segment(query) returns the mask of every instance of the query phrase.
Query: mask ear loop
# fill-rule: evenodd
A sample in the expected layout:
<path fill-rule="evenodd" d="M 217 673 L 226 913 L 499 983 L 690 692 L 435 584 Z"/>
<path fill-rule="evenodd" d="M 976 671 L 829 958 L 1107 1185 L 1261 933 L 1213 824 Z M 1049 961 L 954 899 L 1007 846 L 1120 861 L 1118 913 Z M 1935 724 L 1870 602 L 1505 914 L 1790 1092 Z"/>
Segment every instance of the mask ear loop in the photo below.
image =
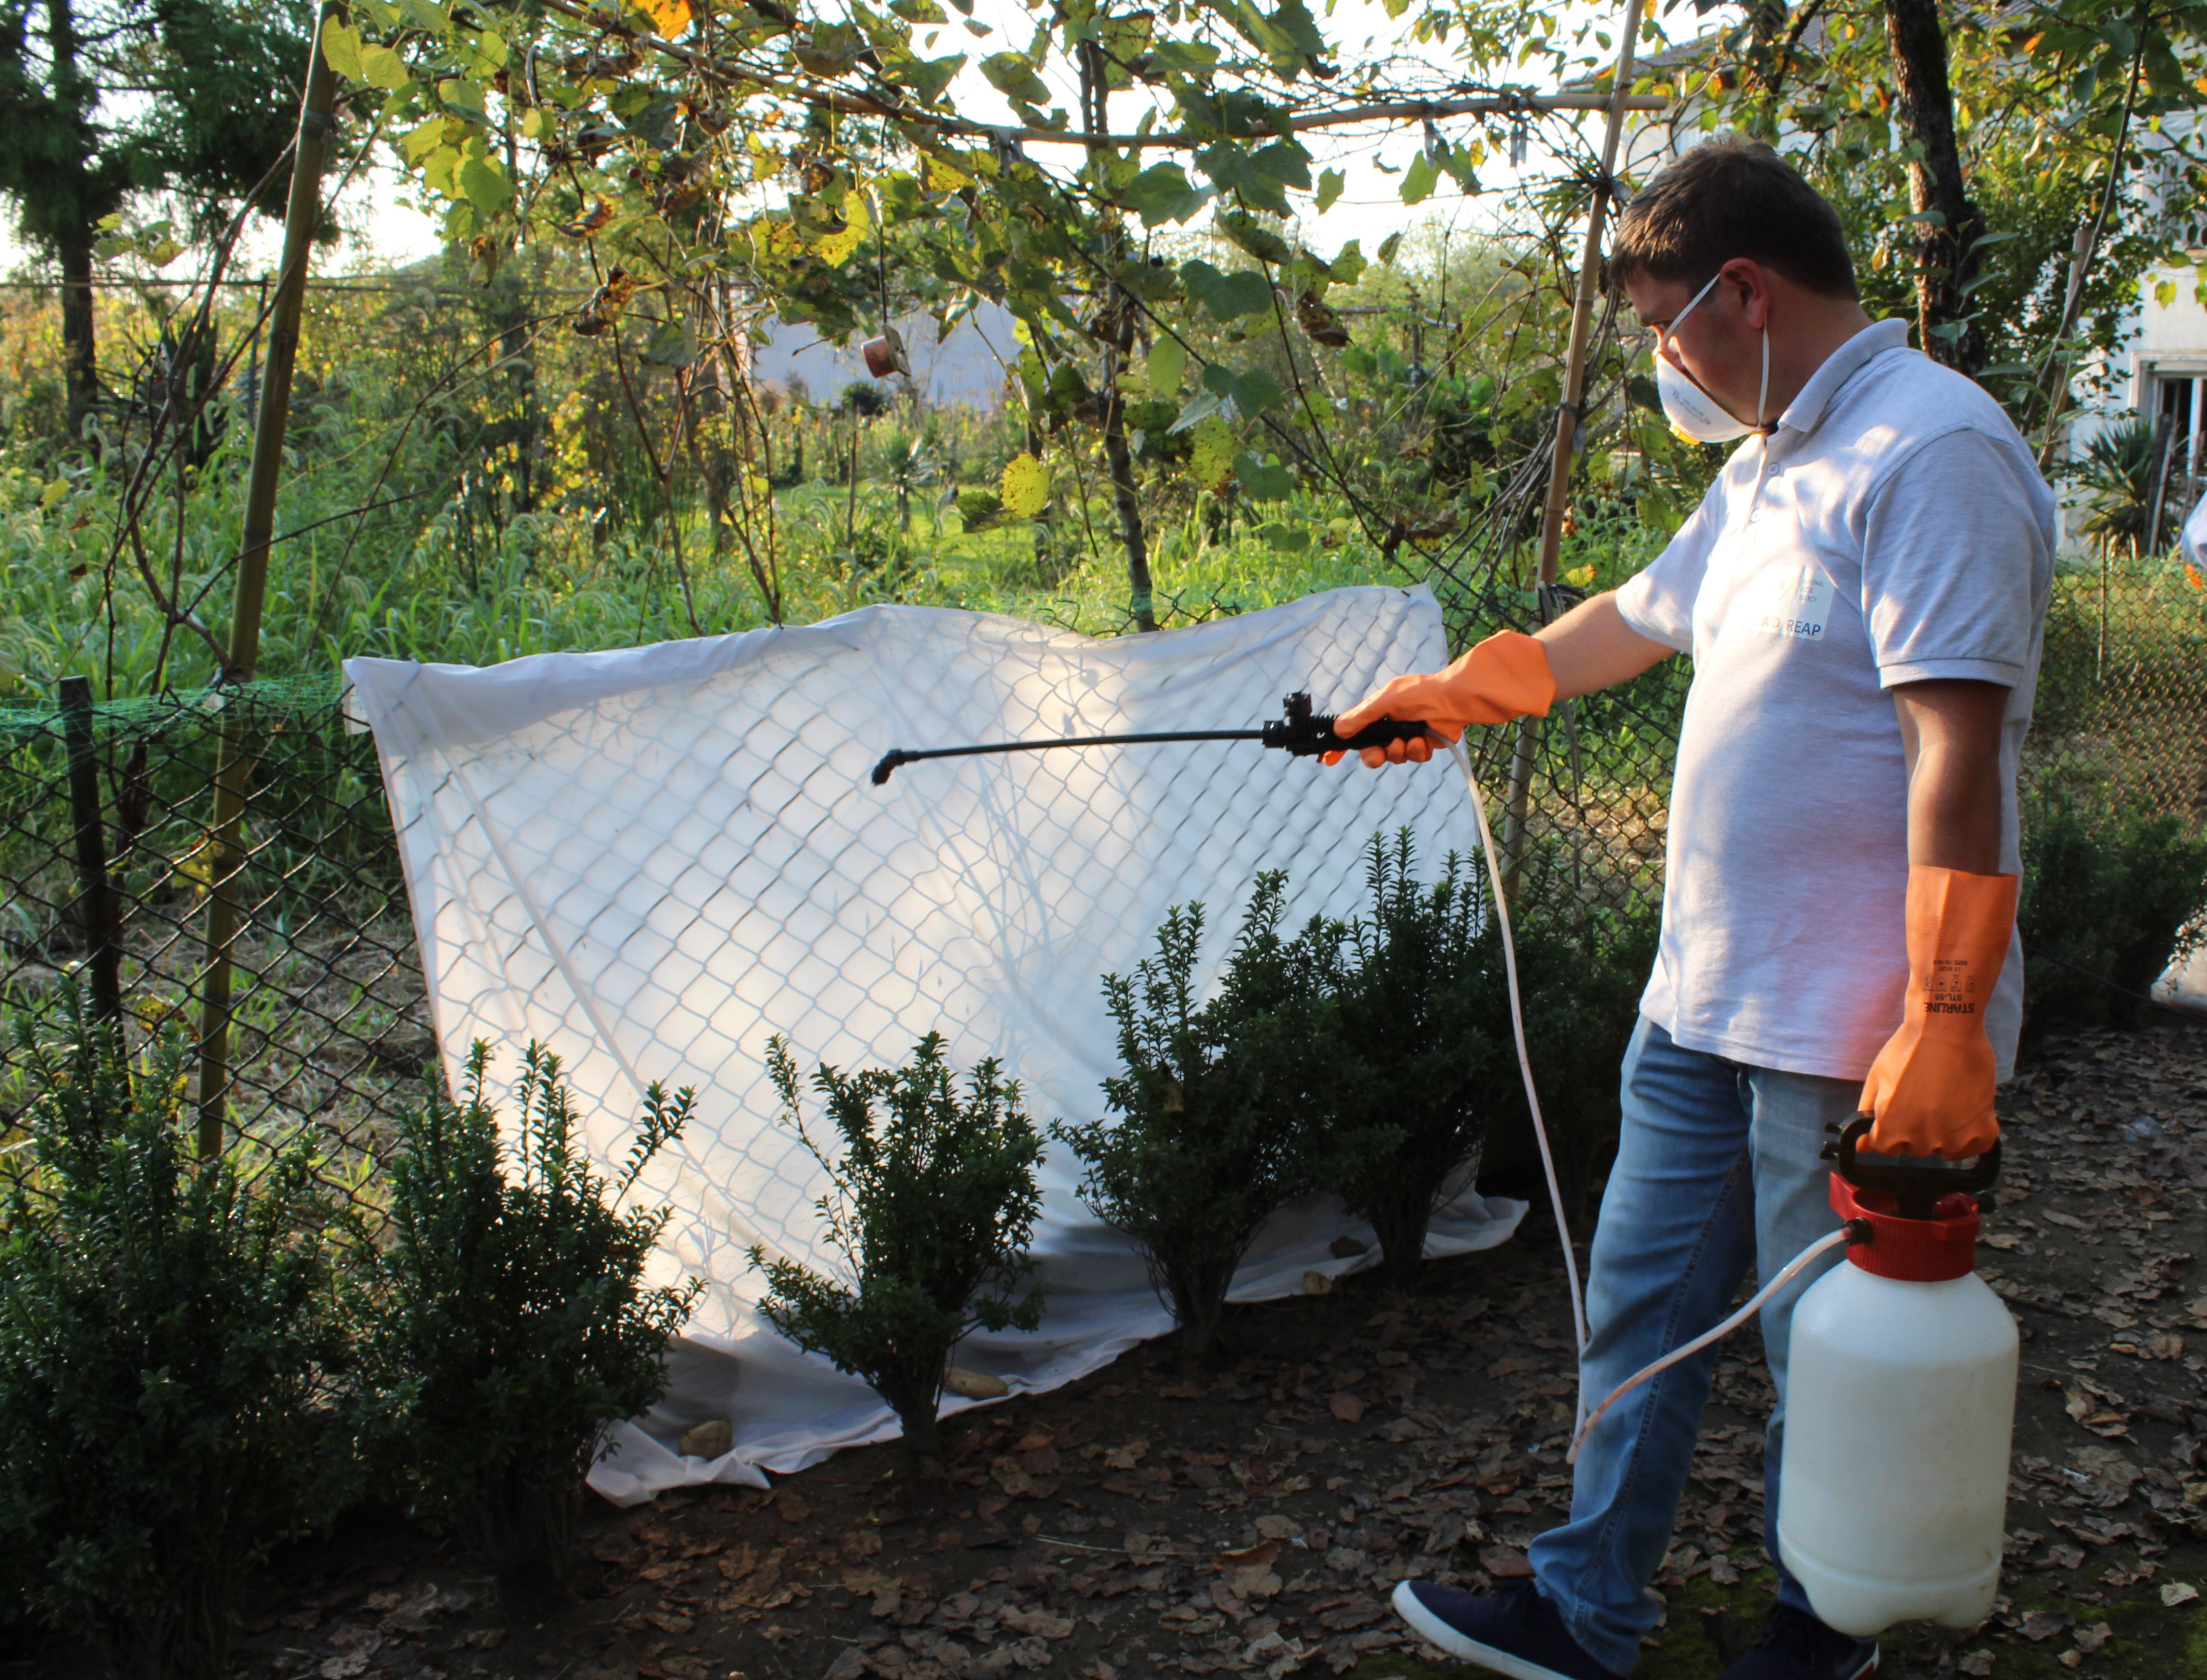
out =
<path fill-rule="evenodd" d="M 1767 321 L 1761 334 L 1761 372 L 1756 412 L 1755 428 L 1767 437 L 1775 427 L 1765 423 L 1764 416 L 1767 405 L 1770 367 L 1770 350 Z"/>

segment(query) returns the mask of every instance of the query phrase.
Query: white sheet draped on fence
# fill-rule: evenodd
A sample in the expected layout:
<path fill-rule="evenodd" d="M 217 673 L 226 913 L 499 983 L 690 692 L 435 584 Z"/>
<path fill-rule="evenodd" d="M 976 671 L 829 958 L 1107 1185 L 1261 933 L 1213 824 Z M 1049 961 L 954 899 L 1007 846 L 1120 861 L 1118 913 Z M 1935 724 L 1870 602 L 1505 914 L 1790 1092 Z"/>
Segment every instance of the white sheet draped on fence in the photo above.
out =
<path fill-rule="evenodd" d="M 1365 587 L 1187 629 L 1099 642 L 1004 618 L 911 607 L 872 607 L 824 623 L 604 654 L 539 655 L 485 669 L 358 659 L 345 667 L 383 765 L 445 1067 L 454 1073 L 475 1039 L 489 1041 L 502 1095 L 532 1039 L 561 1056 L 601 1163 L 619 1159 L 648 1084 L 695 1087 L 697 1118 L 642 1187 L 674 1206 L 659 1266 L 707 1282 L 661 1407 L 618 1435 L 593 1484 L 623 1503 L 683 1482 L 761 1480 L 895 1429 L 870 1390 L 780 1339 L 758 1317 L 753 1243 L 834 1269 L 814 1209 L 823 1175 L 778 1118 L 763 1051 L 779 1032 L 804 1067 L 898 1062 L 933 1028 L 961 1070 L 993 1054 L 1022 1082 L 1037 1122 L 1097 1117 L 1114 1047 L 1098 980 L 1140 960 L 1169 905 L 1206 906 L 1205 974 L 1216 972 L 1259 870 L 1289 871 L 1289 920 L 1357 912 L 1366 893 L 1360 849 L 1376 830 L 1412 829 L 1425 867 L 1477 847 L 1468 792 L 1445 763 L 1375 774 L 1236 743 L 1065 750 L 910 765 L 878 789 L 868 772 L 888 749 L 1109 732 L 1258 726 L 1297 687 L 1334 710 L 1391 673 L 1445 659 L 1440 614 L 1427 591 Z M 1036 1249 L 1050 1304 L 1039 1332 L 972 1336 L 958 1360 L 1030 1390 L 1068 1382 L 1169 1324 L 1133 1250 L 1078 1203 L 1076 1163 L 1052 1145 Z M 1241 1300 L 1299 1290 L 1305 1270 L 1345 1270 L 1327 1244 L 1353 1225 L 1329 1198 L 1287 1211 L 1263 1235 L 1235 1284 Z M 1507 1237 L 1523 1205 L 1467 1193 L 1437 1218 L 1429 1253 L 1462 1253 Z M 733 1450 L 714 1462 L 679 1456 L 671 1444 L 689 1424 L 724 1416 L 734 1426 Z"/>

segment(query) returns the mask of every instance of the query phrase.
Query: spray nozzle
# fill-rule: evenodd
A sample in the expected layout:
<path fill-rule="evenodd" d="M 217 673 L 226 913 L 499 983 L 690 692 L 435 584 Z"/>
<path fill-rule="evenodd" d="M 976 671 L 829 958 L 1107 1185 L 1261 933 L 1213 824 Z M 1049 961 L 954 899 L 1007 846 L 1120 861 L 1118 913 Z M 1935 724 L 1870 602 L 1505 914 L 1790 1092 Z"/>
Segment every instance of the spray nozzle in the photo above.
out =
<path fill-rule="evenodd" d="M 1827 1133 L 1837 1134 L 1821 1149 L 1821 1158 L 1834 1161 L 1839 1175 L 1855 1188 L 1882 1192 L 1892 1195 L 1899 1217 L 1917 1220 L 1938 1219 L 1938 1205 L 1947 1196 L 1958 1193 L 1971 1196 L 1981 1208 L 1990 1206 L 1989 1191 L 1998 1175 L 2001 1148 L 1997 1139 L 1986 1153 L 1961 1163 L 1861 1154 L 1861 1146 L 1874 1123 L 1872 1115 L 1860 1114 L 1841 1126 L 1827 1126 Z"/>

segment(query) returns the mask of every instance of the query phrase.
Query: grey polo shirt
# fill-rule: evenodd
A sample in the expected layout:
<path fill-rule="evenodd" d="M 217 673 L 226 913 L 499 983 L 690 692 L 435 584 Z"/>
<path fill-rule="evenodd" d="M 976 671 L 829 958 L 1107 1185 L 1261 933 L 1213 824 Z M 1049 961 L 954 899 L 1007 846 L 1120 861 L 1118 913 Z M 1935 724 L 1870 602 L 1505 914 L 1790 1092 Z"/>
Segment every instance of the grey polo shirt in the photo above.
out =
<path fill-rule="evenodd" d="M 1662 940 L 1642 1009 L 1684 1046 L 1759 1067 L 1857 1079 L 1900 1022 L 1907 968 L 1904 917 L 1907 863 L 1906 771 L 1892 687 L 1935 679 L 1971 679 L 2009 688 L 2001 745 L 2002 869 L 2019 870 L 2014 781 L 2037 672 L 2053 565 L 2055 499 L 2011 421 L 1981 387 L 1908 347 L 1905 321 L 1873 324 L 1830 356 L 1782 415 L 1773 435 L 1744 439 L 1670 546 L 1616 595 L 1631 627 L 1694 658 L 1670 805 Z M 2013 942 L 1986 1019 L 2003 1079 L 2011 1072 L 2021 1013 L 2022 953 Z"/>

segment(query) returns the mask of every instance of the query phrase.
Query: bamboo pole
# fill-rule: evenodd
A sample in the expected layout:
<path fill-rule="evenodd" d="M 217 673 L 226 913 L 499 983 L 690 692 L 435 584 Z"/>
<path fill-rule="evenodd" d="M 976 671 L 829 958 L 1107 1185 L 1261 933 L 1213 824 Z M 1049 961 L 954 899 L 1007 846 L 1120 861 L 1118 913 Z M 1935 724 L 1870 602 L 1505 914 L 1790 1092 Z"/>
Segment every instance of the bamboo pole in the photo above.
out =
<path fill-rule="evenodd" d="M 1594 308 L 1599 290 L 1605 225 L 1626 112 L 1647 106 L 1630 96 L 1642 0 L 1627 0 L 1624 28 L 1611 91 L 1600 176 L 1594 188 L 1568 344 L 1563 392 L 1558 408 L 1548 493 L 1544 511 L 1538 573 L 1537 610 L 1542 624 L 1547 623 L 1579 434 L 1581 431 Z M 1539 720 L 1528 716 L 1517 720 L 1504 821 L 1503 893 L 1514 900 L 1516 894 Z"/>
<path fill-rule="evenodd" d="M 321 48 L 321 32 L 346 18 L 343 0 L 324 0 L 302 96 L 285 218 L 284 245 L 258 410 L 223 688 L 250 681 L 256 668 L 267 568 L 311 244 L 320 215 L 320 179 L 332 140 L 337 77 Z M 223 726 L 206 858 L 209 894 L 199 1050 L 198 1145 L 203 1158 L 218 1154 L 230 1082 L 229 1045 L 233 978 L 233 945 L 241 916 L 242 826 L 253 752 L 242 720 L 232 714 Z"/>

